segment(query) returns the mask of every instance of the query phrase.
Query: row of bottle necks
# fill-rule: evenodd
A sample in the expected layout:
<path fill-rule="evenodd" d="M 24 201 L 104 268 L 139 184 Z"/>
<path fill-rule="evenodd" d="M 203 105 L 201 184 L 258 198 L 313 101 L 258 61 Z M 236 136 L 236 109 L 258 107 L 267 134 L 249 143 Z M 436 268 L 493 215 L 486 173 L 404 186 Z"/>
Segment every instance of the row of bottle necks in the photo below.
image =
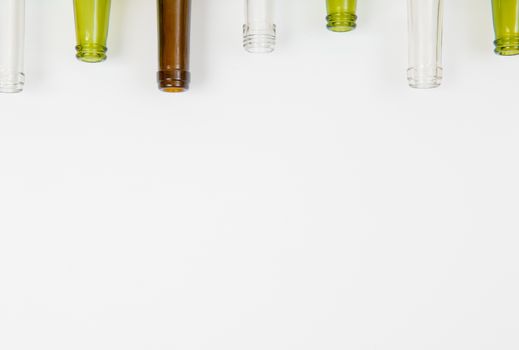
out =
<path fill-rule="evenodd" d="M 443 0 L 408 0 L 409 42 L 409 61 L 408 76 L 409 86 L 416 88 L 431 88 L 439 86 L 442 80 L 442 50 Z M 189 54 L 190 34 L 191 0 L 157 0 L 158 14 L 159 66 L 157 77 L 159 89 L 165 92 L 182 92 L 188 90 L 190 82 Z M 0 92 L 22 92 L 25 80 L 23 71 L 24 55 L 25 0 L 0 0 Z M 83 62 L 94 63 L 105 61 L 106 57 L 111 0 L 73 0 L 74 6 L 77 41 L 77 58 Z M 276 26 L 274 20 L 274 15 L 276 0 L 244 0 L 246 8 L 245 23 L 243 29 L 243 46 L 250 53 L 269 53 L 274 50 L 276 39 Z M 495 52 L 501 56 L 519 55 L 519 0 L 491 0 L 493 10 L 495 34 Z M 349 32 L 357 27 L 357 0 L 325 0 L 327 8 L 327 28 L 334 32 Z"/>

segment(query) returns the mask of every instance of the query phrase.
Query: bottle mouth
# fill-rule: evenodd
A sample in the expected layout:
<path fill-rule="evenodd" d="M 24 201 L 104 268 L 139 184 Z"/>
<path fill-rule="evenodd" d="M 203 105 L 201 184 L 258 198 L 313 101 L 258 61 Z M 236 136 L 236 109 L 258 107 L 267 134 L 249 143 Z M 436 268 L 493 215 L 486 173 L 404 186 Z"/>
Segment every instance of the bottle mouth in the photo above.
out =
<path fill-rule="evenodd" d="M 247 52 L 254 53 L 270 53 L 275 50 L 276 42 L 276 25 L 261 26 L 249 25 L 244 25 L 243 30 L 243 46 Z"/>
<path fill-rule="evenodd" d="M 0 74 L 0 93 L 18 93 L 22 91 L 24 87 L 25 77 L 23 73 L 19 73 L 15 74 Z"/>
<path fill-rule="evenodd" d="M 428 68 L 408 68 L 408 82 L 410 87 L 418 89 L 429 89 L 438 87 L 441 85 L 443 77 L 443 69 L 440 67 L 432 67 Z"/>
<path fill-rule="evenodd" d="M 77 45 L 76 48 L 77 53 L 76 55 L 77 59 L 83 62 L 90 63 L 97 63 L 105 61 L 107 58 L 106 51 L 107 53 L 107 47 L 100 45 Z"/>
<path fill-rule="evenodd" d="M 186 71 L 180 70 L 175 70 L 171 71 L 159 71 L 157 75 L 158 84 L 161 91 L 168 93 L 180 93 L 189 90 L 190 78 L 190 73 Z"/>
<path fill-rule="evenodd" d="M 276 39 L 274 35 L 264 34 L 250 34 L 245 36 L 243 41 L 243 45 L 246 50 L 251 53 L 270 53 L 274 51 L 275 47 L 275 43 Z"/>
<path fill-rule="evenodd" d="M 510 56 L 519 55 L 519 35 L 514 35 L 510 36 L 502 37 L 494 41 L 495 48 L 494 52 L 499 55 L 504 56 Z"/>
<path fill-rule="evenodd" d="M 356 21 L 358 17 L 355 14 L 347 12 L 338 12 L 330 14 L 326 17 L 327 23 L 327 27 L 330 31 L 337 32 L 348 32 L 354 30 L 356 27 Z"/>

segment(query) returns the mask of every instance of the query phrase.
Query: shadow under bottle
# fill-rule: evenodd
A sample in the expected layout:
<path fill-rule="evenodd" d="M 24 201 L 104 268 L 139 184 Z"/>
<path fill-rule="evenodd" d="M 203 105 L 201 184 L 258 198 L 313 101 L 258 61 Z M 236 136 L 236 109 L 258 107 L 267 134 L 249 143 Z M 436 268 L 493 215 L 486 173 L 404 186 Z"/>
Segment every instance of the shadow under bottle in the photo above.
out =
<path fill-rule="evenodd" d="M 190 78 L 190 22 L 191 0 L 158 0 L 158 27 L 159 49 L 159 70 L 157 76 L 159 88 L 161 91 L 173 93 L 183 92 L 189 90 Z"/>

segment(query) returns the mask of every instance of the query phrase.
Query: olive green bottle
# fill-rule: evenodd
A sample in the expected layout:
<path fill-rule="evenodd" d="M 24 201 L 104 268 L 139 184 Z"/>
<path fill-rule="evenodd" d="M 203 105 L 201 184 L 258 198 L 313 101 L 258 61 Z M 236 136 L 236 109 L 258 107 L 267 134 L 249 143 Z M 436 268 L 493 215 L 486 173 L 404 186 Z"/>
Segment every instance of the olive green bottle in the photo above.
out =
<path fill-rule="evenodd" d="M 356 0 L 327 0 L 327 28 L 332 31 L 337 32 L 347 32 L 355 29 L 357 17 L 356 12 Z"/>
<path fill-rule="evenodd" d="M 506 56 L 519 55 L 519 0 L 492 0 L 495 34 L 497 39 L 494 41 L 495 47 L 495 52 L 499 55 Z"/>
<path fill-rule="evenodd" d="M 103 62 L 106 58 L 108 29 L 109 23 L 111 0 L 74 0 L 74 5 L 76 28 L 77 43 L 76 50 L 77 52 L 76 57 L 81 61 L 90 63 Z"/>

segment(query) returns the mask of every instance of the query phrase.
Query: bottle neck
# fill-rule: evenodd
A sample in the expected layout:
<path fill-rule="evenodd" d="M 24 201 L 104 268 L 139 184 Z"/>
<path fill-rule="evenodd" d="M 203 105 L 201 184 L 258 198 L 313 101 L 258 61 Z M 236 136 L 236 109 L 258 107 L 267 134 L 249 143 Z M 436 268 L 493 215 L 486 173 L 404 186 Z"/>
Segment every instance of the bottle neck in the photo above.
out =
<path fill-rule="evenodd" d="M 519 34 L 511 35 L 499 38 L 494 41 L 495 47 L 495 53 L 502 56 L 510 56 L 519 55 Z"/>
<path fill-rule="evenodd" d="M 357 16 L 353 13 L 348 12 L 344 11 L 345 12 L 337 12 L 329 14 L 326 18 L 327 22 L 327 28 L 332 31 L 337 32 L 348 32 L 353 30 L 356 28 L 356 24 Z"/>

